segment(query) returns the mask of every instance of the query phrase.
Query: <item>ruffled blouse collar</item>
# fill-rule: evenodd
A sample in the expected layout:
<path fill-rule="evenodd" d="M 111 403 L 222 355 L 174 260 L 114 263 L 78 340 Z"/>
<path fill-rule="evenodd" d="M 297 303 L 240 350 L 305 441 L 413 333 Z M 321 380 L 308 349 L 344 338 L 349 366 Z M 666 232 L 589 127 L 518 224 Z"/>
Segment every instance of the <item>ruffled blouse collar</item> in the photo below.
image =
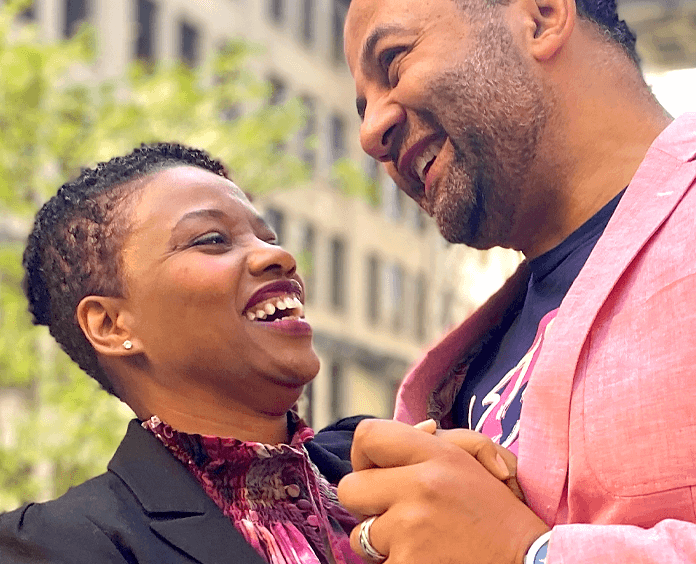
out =
<path fill-rule="evenodd" d="M 349 534 L 357 522 L 338 502 L 335 486 L 329 483 L 310 460 L 304 445 L 315 436 L 313 431 L 293 412 L 287 416 L 291 438 L 290 443 L 272 445 L 223 437 L 182 433 L 154 416 L 141 425 L 152 432 L 178 460 L 184 464 L 201 485 L 203 489 L 256 551 L 271 564 L 357 564 L 363 561 L 350 549 Z"/>

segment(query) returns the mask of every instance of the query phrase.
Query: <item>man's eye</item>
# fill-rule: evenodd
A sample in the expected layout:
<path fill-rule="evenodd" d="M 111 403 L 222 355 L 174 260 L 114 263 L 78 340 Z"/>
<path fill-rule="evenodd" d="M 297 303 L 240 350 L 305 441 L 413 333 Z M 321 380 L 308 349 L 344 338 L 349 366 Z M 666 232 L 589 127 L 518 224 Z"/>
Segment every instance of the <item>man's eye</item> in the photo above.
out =
<path fill-rule="evenodd" d="M 227 244 L 227 238 L 219 232 L 211 232 L 196 238 L 192 242 L 192 246 L 213 245 Z"/>
<path fill-rule="evenodd" d="M 400 47 L 385 50 L 379 57 L 380 65 L 393 87 L 398 81 L 398 77 L 393 70 L 393 63 L 396 58 L 404 49 Z"/>

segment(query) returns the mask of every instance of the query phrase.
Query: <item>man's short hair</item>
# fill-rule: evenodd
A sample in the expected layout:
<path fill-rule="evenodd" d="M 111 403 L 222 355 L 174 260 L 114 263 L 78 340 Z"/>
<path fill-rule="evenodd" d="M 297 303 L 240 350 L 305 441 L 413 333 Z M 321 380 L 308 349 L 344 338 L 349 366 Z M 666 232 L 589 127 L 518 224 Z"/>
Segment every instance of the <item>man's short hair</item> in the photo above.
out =
<path fill-rule="evenodd" d="M 616 0 L 576 0 L 576 5 L 577 13 L 583 18 L 595 23 L 606 36 L 620 45 L 629 57 L 639 66 L 639 59 L 636 49 L 636 36 L 629 27 L 625 21 L 620 19 L 617 12 Z"/>
<path fill-rule="evenodd" d="M 636 37 L 624 20 L 620 19 L 617 10 L 616 0 L 576 0 L 576 7 L 578 15 L 583 19 L 590 22 L 596 26 L 601 34 L 621 47 L 631 60 L 638 66 L 640 62 L 636 49 Z M 469 12 L 481 9 L 480 0 L 454 0 L 458 5 Z M 512 0 L 482 0 L 488 6 L 504 5 L 509 4 Z"/>

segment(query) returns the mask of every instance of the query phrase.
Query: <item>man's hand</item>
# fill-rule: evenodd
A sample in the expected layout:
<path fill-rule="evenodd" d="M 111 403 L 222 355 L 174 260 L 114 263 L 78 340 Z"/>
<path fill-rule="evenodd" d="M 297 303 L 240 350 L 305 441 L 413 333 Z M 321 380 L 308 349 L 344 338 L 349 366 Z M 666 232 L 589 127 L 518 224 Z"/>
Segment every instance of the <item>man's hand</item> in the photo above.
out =
<path fill-rule="evenodd" d="M 361 520 L 374 514 L 378 516 L 370 530 L 370 540 L 375 549 L 388 557 L 388 564 L 486 564 L 521 564 L 528 547 L 549 528 L 499 480 L 486 470 L 472 455 L 453 443 L 402 423 L 382 420 L 365 420 L 356 429 L 351 455 L 354 471 L 339 483 L 338 492 L 340 501 Z M 358 540 L 359 526 L 351 533 L 351 547 L 362 556 Z"/>

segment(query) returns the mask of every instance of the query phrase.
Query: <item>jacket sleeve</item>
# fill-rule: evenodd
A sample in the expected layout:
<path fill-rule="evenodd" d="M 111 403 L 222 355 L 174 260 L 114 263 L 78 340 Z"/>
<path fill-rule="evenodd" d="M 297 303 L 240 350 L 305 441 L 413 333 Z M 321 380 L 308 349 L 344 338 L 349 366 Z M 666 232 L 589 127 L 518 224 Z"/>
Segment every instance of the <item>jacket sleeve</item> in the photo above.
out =
<path fill-rule="evenodd" d="M 107 564 L 132 564 L 136 561 L 127 559 L 107 535 L 83 515 L 56 514 L 45 506 L 40 504 L 29 504 L 12 512 L 0 515 L 0 563 L 5 564 L 93 564 L 97 562 Z"/>
<path fill-rule="evenodd" d="M 552 530 L 547 560 L 547 564 L 591 564 L 595 563 L 610 564 L 677 564 L 696 563 L 696 523 L 666 519 L 648 529 L 627 525 L 574 524 L 555 526 Z"/>

